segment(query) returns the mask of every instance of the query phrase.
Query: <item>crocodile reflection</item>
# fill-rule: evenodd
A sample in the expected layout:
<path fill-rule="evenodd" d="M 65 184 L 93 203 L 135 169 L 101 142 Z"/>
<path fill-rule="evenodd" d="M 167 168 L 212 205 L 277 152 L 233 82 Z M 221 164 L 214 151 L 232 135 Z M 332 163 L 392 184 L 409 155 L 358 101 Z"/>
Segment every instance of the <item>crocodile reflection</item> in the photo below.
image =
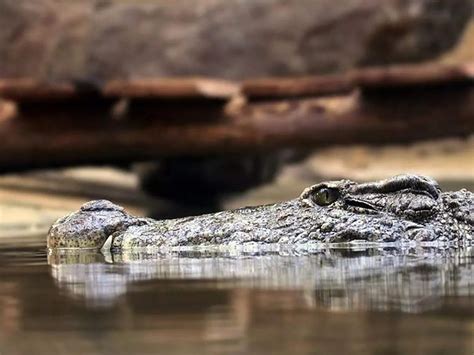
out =
<path fill-rule="evenodd" d="M 108 307 L 114 305 L 128 290 L 130 286 L 146 280 L 154 280 L 159 288 L 162 281 L 188 282 L 194 280 L 222 288 L 233 288 L 237 287 L 273 290 L 290 290 L 304 296 L 299 298 L 302 307 L 317 307 L 332 310 L 397 310 L 405 312 L 417 312 L 437 308 L 445 296 L 471 296 L 474 291 L 474 249 L 470 247 L 462 249 L 420 248 L 396 248 L 324 249 L 302 252 L 295 250 L 283 250 L 264 252 L 211 252 L 171 251 L 160 253 L 132 252 L 105 256 L 99 253 L 83 251 L 52 253 L 48 256 L 52 275 L 59 287 L 72 297 L 85 300 L 90 306 Z"/>

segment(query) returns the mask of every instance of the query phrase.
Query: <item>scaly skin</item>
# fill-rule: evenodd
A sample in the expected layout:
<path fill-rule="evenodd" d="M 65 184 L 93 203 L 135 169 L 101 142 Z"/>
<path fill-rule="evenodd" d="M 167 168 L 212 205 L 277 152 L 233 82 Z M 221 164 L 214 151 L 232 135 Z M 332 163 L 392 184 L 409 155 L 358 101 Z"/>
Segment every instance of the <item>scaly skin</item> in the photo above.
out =
<path fill-rule="evenodd" d="M 177 247 L 223 245 L 236 246 L 250 243 L 265 244 L 275 243 L 292 245 L 310 243 L 340 243 L 358 241 L 383 243 L 396 242 L 439 242 L 466 246 L 472 244 L 474 231 L 474 194 L 466 190 L 442 193 L 435 181 L 427 177 L 412 175 L 399 175 L 392 178 L 373 183 L 360 184 L 347 180 L 320 183 L 304 190 L 300 197 L 283 203 L 245 208 L 194 217 L 158 221 L 131 216 L 120 207 L 103 200 L 88 202 L 78 211 L 57 221 L 50 229 L 47 243 L 49 248 L 101 248 L 113 251 L 127 250 L 137 248 L 173 248 Z"/>

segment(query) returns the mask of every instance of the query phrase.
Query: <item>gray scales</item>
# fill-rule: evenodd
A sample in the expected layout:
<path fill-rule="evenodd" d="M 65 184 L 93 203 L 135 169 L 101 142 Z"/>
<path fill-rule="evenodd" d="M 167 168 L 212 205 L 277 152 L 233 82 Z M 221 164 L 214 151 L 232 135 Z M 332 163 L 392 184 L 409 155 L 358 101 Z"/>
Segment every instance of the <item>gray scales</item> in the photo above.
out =
<path fill-rule="evenodd" d="M 91 248 L 114 252 L 138 248 L 159 249 L 189 247 L 282 245 L 305 246 L 330 243 L 447 243 L 460 246 L 472 244 L 474 231 L 474 194 L 464 189 L 452 192 L 442 192 L 437 182 L 428 177 L 404 174 L 380 181 L 360 184 L 347 180 L 324 182 L 306 188 L 298 198 L 285 202 L 221 212 L 193 217 L 165 220 L 157 220 L 132 216 L 121 207 L 105 200 L 92 201 L 83 205 L 80 210 L 62 218 L 52 225 L 47 238 L 47 244 L 50 249 L 75 248 Z"/>

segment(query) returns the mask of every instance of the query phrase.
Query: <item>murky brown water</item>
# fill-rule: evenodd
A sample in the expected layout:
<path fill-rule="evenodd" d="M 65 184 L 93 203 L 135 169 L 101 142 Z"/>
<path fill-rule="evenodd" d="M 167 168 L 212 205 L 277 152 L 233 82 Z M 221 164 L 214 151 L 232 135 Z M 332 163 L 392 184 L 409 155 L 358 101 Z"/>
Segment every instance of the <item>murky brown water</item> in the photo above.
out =
<path fill-rule="evenodd" d="M 154 255 L 138 253 L 112 257 L 94 253 L 48 255 L 42 238 L 21 242 L 13 240 L 0 242 L 0 354 L 150 354 L 154 353 L 221 354 L 291 354 L 296 353 L 329 354 L 474 354 L 474 250 L 405 249 L 320 250 L 309 253 L 287 250 L 269 253 L 174 253 Z"/>

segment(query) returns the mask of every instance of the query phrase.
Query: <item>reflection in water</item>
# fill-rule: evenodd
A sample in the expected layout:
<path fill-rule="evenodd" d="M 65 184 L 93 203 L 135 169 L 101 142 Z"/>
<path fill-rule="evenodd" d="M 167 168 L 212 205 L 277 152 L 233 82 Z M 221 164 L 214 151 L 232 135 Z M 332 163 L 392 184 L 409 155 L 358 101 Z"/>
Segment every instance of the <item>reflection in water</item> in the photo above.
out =
<path fill-rule="evenodd" d="M 286 251 L 254 254 L 242 252 L 227 253 L 219 252 L 194 252 L 190 251 L 159 253 L 136 252 L 104 256 L 98 253 L 84 252 L 55 253 L 48 256 L 52 275 L 60 287 L 73 297 L 82 297 L 92 306 L 111 306 L 126 292 L 130 284 L 145 280 L 206 280 L 221 288 L 234 288 L 239 287 L 265 289 L 300 290 L 300 307 L 316 307 L 334 310 L 399 310 L 405 312 L 419 312 L 438 307 L 443 296 L 474 296 L 474 281 L 473 248 L 459 250 L 431 248 L 369 248 L 364 249 L 323 249 L 309 253 Z"/>
<path fill-rule="evenodd" d="M 409 249 L 324 249 L 307 253 L 288 251 L 260 253 L 242 252 L 189 252 L 153 254 L 138 253 L 109 256 L 88 252 L 47 254 L 41 240 L 31 245 L 20 246 L 16 243 L 0 245 L 0 354 L 131 354 L 258 354 L 262 353 L 283 354 L 293 353 L 322 354 L 410 354 L 414 353 L 465 354 L 472 355 L 474 347 L 474 310 L 473 250 Z"/>

